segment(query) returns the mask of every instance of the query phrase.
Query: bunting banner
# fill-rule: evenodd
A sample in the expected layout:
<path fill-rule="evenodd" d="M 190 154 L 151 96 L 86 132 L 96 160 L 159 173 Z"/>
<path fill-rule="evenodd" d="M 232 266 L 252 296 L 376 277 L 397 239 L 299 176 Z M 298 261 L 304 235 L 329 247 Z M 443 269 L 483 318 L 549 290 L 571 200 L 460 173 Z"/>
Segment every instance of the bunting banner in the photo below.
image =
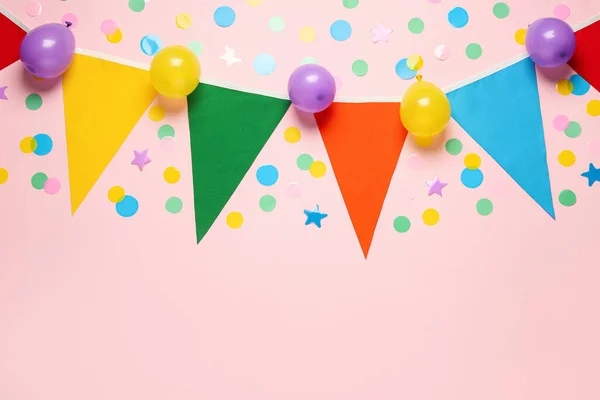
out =
<path fill-rule="evenodd" d="M 0 14 L 0 37 L 2 47 L 0 53 L 0 70 L 1 70 L 12 64 L 20 59 L 20 44 L 27 33 L 10 19 L 1 13 Z"/>
<path fill-rule="evenodd" d="M 70 67 L 62 77 L 66 133 L 72 215 L 77 210 L 148 107 L 153 101 L 157 94 L 149 83 L 149 72 L 144 70 L 80 54 L 76 54 Z"/>
<path fill-rule="evenodd" d="M 600 39 L 600 20 L 576 32 L 576 50 L 572 58 L 569 63 L 572 69 L 580 75 L 598 91 L 600 91 L 600 51 L 598 51 Z"/>

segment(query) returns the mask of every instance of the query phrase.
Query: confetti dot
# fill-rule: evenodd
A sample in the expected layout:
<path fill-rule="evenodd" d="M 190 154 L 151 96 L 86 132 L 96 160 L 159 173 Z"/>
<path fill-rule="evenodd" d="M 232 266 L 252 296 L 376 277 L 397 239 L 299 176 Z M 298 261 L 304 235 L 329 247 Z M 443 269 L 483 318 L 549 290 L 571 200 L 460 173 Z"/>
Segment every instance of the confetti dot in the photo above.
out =
<path fill-rule="evenodd" d="M 41 107 L 43 102 L 41 97 L 40 95 L 36 93 L 32 93 L 26 97 L 25 104 L 28 109 L 33 111 L 37 110 Z"/>
<path fill-rule="evenodd" d="M 60 181 L 56 178 L 50 178 L 45 181 L 44 186 L 44 191 L 48 194 L 52 195 L 56 194 L 60 191 L 61 187 Z"/>
<path fill-rule="evenodd" d="M 561 191 L 558 198 L 561 205 L 569 207 L 575 205 L 577 200 L 575 193 L 569 189 Z"/>
<path fill-rule="evenodd" d="M 233 229 L 237 229 L 241 227 L 243 223 L 243 217 L 241 213 L 237 212 L 232 212 L 228 214 L 226 218 L 226 222 L 229 227 Z"/>
<path fill-rule="evenodd" d="M 119 202 L 115 206 L 116 211 L 121 217 L 128 218 L 134 216 L 137 212 L 139 208 L 139 204 L 137 200 L 133 196 L 127 195 Z"/>
<path fill-rule="evenodd" d="M 408 28 L 411 33 L 415 34 L 419 34 L 423 32 L 424 28 L 424 23 L 422 19 L 418 18 L 412 18 L 408 23 Z"/>
<path fill-rule="evenodd" d="M 589 101 L 586 107 L 586 111 L 589 115 L 594 117 L 599 116 L 600 116 L 600 100 L 592 100 L 590 101 Z"/>
<path fill-rule="evenodd" d="M 190 14 L 188 13 L 181 13 L 176 16 L 176 26 L 181 29 L 186 29 L 190 27 L 192 23 L 192 18 Z"/>
<path fill-rule="evenodd" d="M 330 36 L 337 41 L 344 41 L 350 38 L 352 33 L 352 29 L 350 25 L 347 21 L 343 20 L 337 20 L 331 25 L 330 30 Z"/>
<path fill-rule="evenodd" d="M 499 19 L 503 19 L 509 16 L 510 12 L 510 10 L 509 6 L 505 3 L 499 2 L 494 5 L 493 9 L 493 13 L 495 17 Z"/>
<path fill-rule="evenodd" d="M 477 43 L 470 43 L 466 48 L 466 54 L 469 59 L 475 60 L 481 57 L 482 53 L 482 47 Z"/>
<path fill-rule="evenodd" d="M 144 10 L 145 6 L 145 1 L 143 0 L 129 0 L 128 4 L 131 11 L 138 12 L 140 12 Z"/>
<path fill-rule="evenodd" d="M 203 52 L 203 44 L 197 41 L 191 41 L 187 46 L 197 57 L 201 56 Z"/>
<path fill-rule="evenodd" d="M 262 4 L 263 0 L 246 0 L 247 4 L 252 7 L 257 7 Z"/>
<path fill-rule="evenodd" d="M 32 153 L 35 151 L 37 147 L 37 143 L 33 137 L 24 137 L 20 142 L 20 149 L 23 153 L 28 154 Z"/>
<path fill-rule="evenodd" d="M 108 192 L 108 199 L 113 203 L 117 203 L 123 200 L 126 194 L 125 190 L 122 187 L 118 186 L 113 186 Z"/>
<path fill-rule="evenodd" d="M 53 142 L 51 138 L 47 134 L 38 134 L 33 137 L 36 143 L 36 147 L 33 153 L 39 156 L 44 156 L 50 153 L 53 147 Z"/>
<path fill-rule="evenodd" d="M 323 177 L 326 173 L 326 165 L 321 161 L 315 161 L 310 165 L 309 170 L 310 174 L 315 178 L 319 178 Z"/>
<path fill-rule="evenodd" d="M 479 215 L 483 216 L 487 216 L 490 215 L 493 211 L 493 204 L 489 199 L 483 198 L 478 201 L 476 205 L 476 209 Z"/>
<path fill-rule="evenodd" d="M 570 9 L 567 5 L 563 4 L 556 5 L 553 11 L 554 16 L 559 19 L 564 20 L 568 19 L 571 13 Z"/>
<path fill-rule="evenodd" d="M 34 174 L 31 179 L 31 183 L 34 189 L 38 190 L 42 190 L 46 181 L 48 177 L 45 173 L 39 172 L 35 174 Z"/>
<path fill-rule="evenodd" d="M 168 212 L 172 214 L 176 214 L 180 212 L 182 210 L 183 204 L 182 200 L 180 198 L 176 197 L 171 197 L 166 201 L 165 206 L 165 208 Z"/>
<path fill-rule="evenodd" d="M 575 162 L 576 161 L 576 157 L 574 153 L 572 151 L 568 150 L 564 150 L 559 153 L 558 158 L 559 163 L 563 166 L 568 167 L 572 166 Z"/>
<path fill-rule="evenodd" d="M 316 58 L 308 56 L 303 58 L 300 63 L 301 65 L 310 64 L 316 64 L 318 63 Z"/>
<path fill-rule="evenodd" d="M 261 197 L 259 201 L 259 205 L 262 211 L 269 212 L 270 212 L 274 210 L 276 206 L 276 200 L 273 196 L 269 195 L 265 195 Z"/>
<path fill-rule="evenodd" d="M 42 9 L 42 5 L 38 2 L 36 1 L 32 1 L 28 3 L 27 4 L 25 8 L 27 15 L 32 16 L 30 17 L 35 17 L 41 14 Z"/>
<path fill-rule="evenodd" d="M 396 75 L 402 79 L 407 80 L 411 79 L 415 77 L 417 73 L 417 71 L 411 70 L 408 66 L 407 62 L 408 58 L 403 58 L 396 64 L 395 69 Z"/>
<path fill-rule="evenodd" d="M 350 9 L 352 9 L 358 6 L 359 0 L 342 0 L 342 2 L 345 8 Z"/>
<path fill-rule="evenodd" d="M 72 13 L 68 13 L 62 16 L 61 22 L 66 25 L 66 21 L 67 22 L 71 23 L 70 29 L 73 29 L 77 27 L 78 23 L 78 16 Z"/>
<path fill-rule="evenodd" d="M 293 198 L 297 198 L 301 196 L 301 185 L 296 182 L 292 182 L 288 184 L 286 188 L 286 192 L 288 196 Z"/>
<path fill-rule="evenodd" d="M 3 184 L 7 182 L 9 176 L 8 171 L 4 168 L 0 168 L 0 184 Z"/>
<path fill-rule="evenodd" d="M 170 184 L 174 184 L 178 182 L 180 178 L 180 171 L 176 168 L 172 166 L 165 168 L 163 175 L 165 181 Z"/>
<path fill-rule="evenodd" d="M 174 138 L 175 134 L 174 128 L 170 125 L 162 125 L 158 130 L 158 135 L 159 139 L 164 139 L 162 138 L 169 136 Z"/>
<path fill-rule="evenodd" d="M 308 43 L 313 42 L 316 38 L 316 32 L 313 28 L 309 26 L 304 26 L 306 27 L 301 28 L 299 35 L 301 41 Z"/>
<path fill-rule="evenodd" d="M 352 66 L 352 70 L 355 75 L 359 77 L 365 76 L 367 74 L 368 70 L 368 65 L 366 61 L 362 60 L 357 60 L 353 62 Z"/>
<path fill-rule="evenodd" d="M 169 153 L 173 153 L 176 149 L 177 145 L 177 143 L 174 137 L 167 136 L 160 140 L 159 147 L 165 152 Z"/>
<path fill-rule="evenodd" d="M 590 89 L 590 84 L 578 74 L 575 74 L 568 79 L 572 83 L 573 87 L 572 94 L 579 96 L 585 95 Z"/>
<path fill-rule="evenodd" d="M 259 183 L 264 186 L 270 186 L 274 185 L 277 181 L 279 176 L 277 168 L 273 165 L 268 164 L 263 166 L 259 167 L 256 173 L 256 177 Z"/>
<path fill-rule="evenodd" d="M 288 127 L 284 132 L 284 139 L 289 143 L 296 143 L 300 141 L 301 139 L 301 130 L 296 127 Z"/>
<path fill-rule="evenodd" d="M 522 46 L 524 46 L 525 45 L 526 29 L 518 29 L 515 33 L 514 38 L 517 43 Z"/>
<path fill-rule="evenodd" d="M 481 164 L 481 157 L 474 153 L 470 153 L 466 155 L 464 159 L 464 163 L 465 167 L 471 170 L 475 170 L 479 168 Z"/>
<path fill-rule="evenodd" d="M 557 82 L 556 87 L 558 93 L 562 95 L 568 95 L 572 93 L 574 89 L 574 87 L 573 83 L 569 80 L 565 79 L 562 79 Z"/>
<path fill-rule="evenodd" d="M 400 216 L 395 218 L 393 222 L 393 226 L 396 231 L 400 233 L 407 233 L 411 226 L 410 220 L 406 217 L 404 216 Z"/>
<path fill-rule="evenodd" d="M 233 9 L 227 6 L 221 6 L 215 10 L 213 17 L 216 24 L 221 27 L 230 27 L 235 21 L 236 15 Z"/>
<path fill-rule="evenodd" d="M 107 35 L 106 37 L 109 42 L 114 44 L 118 43 L 122 40 L 123 36 L 122 32 L 118 27 L 114 34 L 110 35 Z"/>
<path fill-rule="evenodd" d="M 275 70 L 276 64 L 275 59 L 271 55 L 267 54 L 259 54 L 254 60 L 253 65 L 255 72 L 262 76 L 266 76 L 271 74 Z"/>
<path fill-rule="evenodd" d="M 453 27 L 457 28 L 461 28 L 467 25 L 469 20 L 469 16 L 467 12 L 464 8 L 460 7 L 455 7 L 449 11 L 447 17 L 448 21 Z"/>
<path fill-rule="evenodd" d="M 580 124 L 574 121 L 570 121 L 568 127 L 564 130 L 565 135 L 571 138 L 575 138 L 579 136 L 582 132 L 582 128 Z"/>
<path fill-rule="evenodd" d="M 274 32 L 282 32 L 285 28 L 285 21 L 282 17 L 278 16 L 274 16 L 269 19 L 268 25 L 270 30 Z"/>
<path fill-rule="evenodd" d="M 313 159 L 309 154 L 301 154 L 297 159 L 297 165 L 301 170 L 306 171 L 310 169 L 310 167 L 314 160 Z"/>
<path fill-rule="evenodd" d="M 450 56 L 450 50 L 449 46 L 442 44 L 440 45 L 439 45 L 435 48 L 434 53 L 435 56 L 438 60 L 443 61 L 447 60 Z"/>
<path fill-rule="evenodd" d="M 446 150 L 449 154 L 454 155 L 459 155 L 462 150 L 462 142 L 458 139 L 452 138 L 447 141 L 445 145 Z"/>
<path fill-rule="evenodd" d="M 554 118 L 552 122 L 554 128 L 559 131 L 563 131 L 567 129 L 569 124 L 569 118 L 565 115 L 559 114 L 554 117 Z"/>
<path fill-rule="evenodd" d="M 163 45 L 162 41 L 157 35 L 150 34 L 143 37 L 140 42 L 140 46 L 142 51 L 145 55 L 151 56 L 155 55 L 158 51 L 162 49 Z"/>
<path fill-rule="evenodd" d="M 407 64 L 408 68 L 414 71 L 417 71 L 423 67 L 424 62 L 422 57 L 418 55 L 412 55 L 407 58 Z"/>
<path fill-rule="evenodd" d="M 117 23 L 113 20 L 111 19 L 107 19 L 102 22 L 100 26 L 101 32 L 105 35 L 111 35 L 115 33 L 118 28 Z"/>
<path fill-rule="evenodd" d="M 422 167 L 423 163 L 420 157 L 416 154 L 412 154 L 408 156 L 407 161 L 408 167 L 414 170 L 418 170 Z"/>
<path fill-rule="evenodd" d="M 162 120 L 165 117 L 166 113 L 165 109 L 161 106 L 160 105 L 156 105 L 151 107 L 148 113 L 149 118 L 154 122 L 158 122 Z"/>
<path fill-rule="evenodd" d="M 461 181 L 465 187 L 473 189 L 479 187 L 482 183 L 484 178 L 483 173 L 478 169 L 473 170 L 466 168 L 461 172 Z"/>
<path fill-rule="evenodd" d="M 422 218 L 424 223 L 429 226 L 433 226 L 437 224 L 439 221 L 440 217 L 438 211 L 434 209 L 430 208 L 431 209 L 426 209 L 423 213 Z"/>

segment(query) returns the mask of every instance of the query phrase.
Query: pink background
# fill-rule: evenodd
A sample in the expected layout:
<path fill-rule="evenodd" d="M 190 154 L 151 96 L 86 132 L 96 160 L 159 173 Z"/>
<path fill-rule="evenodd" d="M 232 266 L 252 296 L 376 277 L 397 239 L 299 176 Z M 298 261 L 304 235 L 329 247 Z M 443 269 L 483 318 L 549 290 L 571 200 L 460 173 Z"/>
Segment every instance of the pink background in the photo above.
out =
<path fill-rule="evenodd" d="M 192 399 L 274 399 L 557 400 L 597 400 L 600 396 L 600 270 L 597 262 L 599 185 L 589 188 L 580 174 L 600 158 L 588 144 L 600 140 L 600 119 L 585 114 L 587 101 L 600 98 L 594 89 L 584 96 L 562 96 L 555 91 L 556 79 L 540 76 L 540 90 L 556 219 L 552 220 L 452 121 L 445 136 L 460 138 L 464 147 L 460 156 L 451 156 L 440 147 L 424 150 L 407 141 L 388 194 L 367 261 L 363 258 L 321 140 L 313 121 L 288 113 L 201 245 L 195 243 L 188 126 L 185 110 L 170 112 L 164 122 L 154 123 L 145 114 L 74 217 L 70 213 L 61 85 L 44 90 L 16 64 L 0 72 L 0 87 L 6 85 L 9 101 L 0 101 L 0 166 L 9 170 L 9 181 L 0 186 L 0 398 L 9 400 Z M 394 76 L 395 61 L 418 51 L 425 59 L 424 74 L 443 86 L 477 73 L 524 51 L 513 40 L 514 31 L 541 15 L 550 15 L 555 2 L 514 1 L 508 19 L 496 21 L 491 12 L 493 1 L 463 1 L 473 20 L 464 30 L 451 30 L 444 17 L 455 2 L 364 1 L 352 11 L 333 1 L 276 2 L 267 0 L 255 9 L 240 1 L 231 1 L 239 17 L 231 29 L 216 28 L 211 15 L 218 2 L 152 0 L 141 14 L 132 13 L 125 2 L 43 1 L 43 13 L 34 19 L 25 15 L 25 1 L 1 0 L 1 4 L 31 25 L 57 20 L 67 11 L 79 14 L 78 46 L 147 63 L 137 44 L 144 33 L 157 33 L 165 44 L 201 40 L 206 48 L 201 58 L 205 77 L 237 83 L 250 88 L 284 92 L 287 76 L 304 56 L 313 56 L 343 79 L 342 96 L 400 95 L 409 83 Z M 120 218 L 107 198 L 108 189 L 118 184 L 141 202 L 139 212 L 131 219 Z M 473 191 L 459 183 L 464 154 L 480 154 L 485 182 Z M 44 158 L 19 151 L 20 139 L 42 132 L 54 138 L 54 150 Z M 295 166 L 297 156 L 305 152 L 327 163 L 326 177 L 317 180 Z M 39 170 L 62 181 L 62 191 L 53 196 L 32 189 L 30 177 Z M 341 17 L 353 21 L 353 40 L 339 44 L 328 37 L 328 24 Z M 266 49 L 278 60 L 276 72 L 266 78 L 252 70 L 252 58 Z M 572 140 L 551 126 L 556 114 L 566 114 L 584 128 L 581 136 Z M 276 164 L 281 177 L 273 189 L 258 185 L 254 174 L 261 164 Z M 569 2 L 573 25 L 600 12 L 600 6 L 591 1 Z M 98 30 L 102 19 L 115 18 L 125 35 L 121 44 L 111 45 Z M 176 130 L 177 148 L 172 154 L 162 150 L 156 132 L 162 123 L 170 123 Z M 321 228 L 305 227 L 303 210 L 318 204 L 328 216 Z M 381 21 L 395 30 L 387 44 L 372 45 L 368 31 Z M 425 182 L 437 175 L 448 184 L 443 197 L 427 196 Z M 134 151 L 148 148 L 152 161 L 142 173 L 130 164 Z M 477 61 L 467 60 L 462 49 L 471 39 L 483 44 L 484 56 Z M 219 57 L 225 45 L 238 49 L 243 62 L 228 68 Z M 436 61 L 431 52 L 442 38 L 455 49 L 447 62 Z M 371 69 L 363 79 L 352 76 L 350 66 L 355 57 L 367 58 Z M 280 37 L 267 30 L 268 17 L 280 14 L 289 24 Z M 425 19 L 425 32 L 416 38 L 406 31 L 406 21 L 415 15 Z M 311 45 L 298 41 L 297 32 L 304 25 L 314 25 L 319 37 Z M 429 228 L 421 222 L 422 211 L 431 206 L 440 212 L 440 224 Z M 494 212 L 488 217 L 478 216 L 474 205 L 483 196 L 494 201 Z M 175 185 L 166 184 L 161 174 L 169 164 L 180 169 L 183 178 Z M 569 208 L 560 205 L 556 196 L 566 187 L 577 193 L 577 204 Z M 266 193 L 277 197 L 277 208 L 271 214 L 259 210 L 258 199 Z M 165 211 L 164 202 L 173 195 L 184 200 L 183 212 L 173 216 Z M 246 220 L 240 230 L 231 230 L 224 221 L 230 211 L 240 211 Z M 407 234 L 395 233 L 392 222 L 399 214 L 409 217 L 413 225 Z M 191 29 L 179 30 L 173 22 L 178 12 L 188 12 L 195 18 Z M 25 97 L 37 90 L 45 102 L 39 111 L 26 110 Z M 560 166 L 556 155 L 566 148 L 578 155 L 574 167 Z M 288 144 L 282 134 L 291 125 L 302 129 L 302 141 Z M 296 199 L 285 195 L 287 182 L 300 182 L 303 196 Z M 417 167 L 409 165 L 408 157 L 416 153 L 421 161 Z M 566 69 L 557 74 L 567 78 L 573 73 Z"/>

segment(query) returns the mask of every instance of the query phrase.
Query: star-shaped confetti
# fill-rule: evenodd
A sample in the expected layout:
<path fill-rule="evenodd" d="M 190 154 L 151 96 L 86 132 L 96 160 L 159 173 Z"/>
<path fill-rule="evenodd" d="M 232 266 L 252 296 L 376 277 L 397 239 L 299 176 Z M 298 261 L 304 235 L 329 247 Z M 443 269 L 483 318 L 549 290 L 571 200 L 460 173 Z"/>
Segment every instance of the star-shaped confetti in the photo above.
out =
<path fill-rule="evenodd" d="M 143 171 L 144 166 L 149 163 L 151 162 L 151 160 L 148 156 L 148 149 L 145 150 L 140 152 L 134 150 L 134 158 L 132 162 L 131 161 L 131 165 L 136 165 L 139 167 L 140 171 Z"/>
<path fill-rule="evenodd" d="M 440 181 L 438 176 L 434 176 L 436 177 L 434 179 L 430 181 L 426 181 L 426 183 L 429 188 L 428 195 L 430 196 L 433 194 L 437 194 L 441 197 L 443 196 L 442 191 L 443 188 L 447 186 L 447 183 Z"/>
<path fill-rule="evenodd" d="M 314 224 L 319 228 L 321 228 L 321 221 L 329 215 L 327 214 L 321 213 L 318 205 L 316 205 L 316 207 L 312 210 L 304 210 L 304 212 L 307 218 L 305 225 Z"/>
<path fill-rule="evenodd" d="M 589 165 L 588 171 L 581 174 L 581 176 L 582 176 L 588 179 L 588 186 L 592 186 L 595 182 L 600 182 L 600 169 L 595 168 L 595 167 L 591 162 Z"/>
<path fill-rule="evenodd" d="M 226 65 L 229 67 L 235 63 L 243 62 L 242 61 L 241 59 L 236 57 L 235 54 L 235 50 L 230 48 L 226 46 L 225 48 L 225 52 L 222 56 L 218 57 L 222 60 L 226 61 Z"/>
<path fill-rule="evenodd" d="M 0 100 L 8 100 L 8 98 L 6 96 L 5 92 L 7 88 L 7 86 L 3 86 L 5 87 L 0 87 Z"/>
<path fill-rule="evenodd" d="M 370 30 L 370 32 L 374 35 L 372 39 L 373 43 L 384 42 L 388 42 L 388 37 L 393 31 L 392 29 L 388 28 L 386 28 L 381 22 L 377 27 Z"/>

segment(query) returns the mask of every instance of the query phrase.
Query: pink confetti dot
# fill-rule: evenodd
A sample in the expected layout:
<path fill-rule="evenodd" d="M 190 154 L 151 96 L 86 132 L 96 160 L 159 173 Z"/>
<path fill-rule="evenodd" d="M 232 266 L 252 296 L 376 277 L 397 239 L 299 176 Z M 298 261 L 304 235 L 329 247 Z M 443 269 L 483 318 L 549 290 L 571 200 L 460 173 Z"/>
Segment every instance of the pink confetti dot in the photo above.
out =
<path fill-rule="evenodd" d="M 434 53 L 435 56 L 438 60 L 443 61 L 447 60 L 450 56 L 450 50 L 449 46 L 442 44 L 440 45 L 439 45 L 435 48 Z"/>
<path fill-rule="evenodd" d="M 286 188 L 286 192 L 288 196 L 293 198 L 297 198 L 301 196 L 301 187 L 299 183 L 295 182 L 292 182 L 288 184 Z"/>
<path fill-rule="evenodd" d="M 160 147 L 164 152 L 171 153 L 175 152 L 177 145 L 175 138 L 170 136 L 167 136 L 160 140 Z"/>
<path fill-rule="evenodd" d="M 103 34 L 107 35 L 111 35 L 115 33 L 116 32 L 118 28 L 117 24 L 114 20 L 110 19 L 106 19 L 101 23 L 101 27 L 100 28 Z"/>
<path fill-rule="evenodd" d="M 61 185 L 59 180 L 55 178 L 50 178 L 45 181 L 44 186 L 44 190 L 47 194 L 51 194 L 52 195 L 57 193 L 60 191 Z"/>
<path fill-rule="evenodd" d="M 571 12 L 569 7 L 567 5 L 563 4 L 559 4 L 554 8 L 553 12 L 555 17 L 561 19 L 561 20 L 565 20 L 569 17 Z"/>
<path fill-rule="evenodd" d="M 75 28 L 76 27 L 78 23 L 78 16 L 72 13 L 68 13 L 63 16 L 61 21 L 62 21 L 63 24 L 66 24 L 67 21 L 71 23 L 71 28 Z"/>
<path fill-rule="evenodd" d="M 28 3 L 27 4 L 25 9 L 27 14 L 28 15 L 32 17 L 35 17 L 41 14 L 42 9 L 42 5 L 38 2 L 36 1 L 32 1 Z"/>
<path fill-rule="evenodd" d="M 408 157 L 407 163 L 409 167 L 410 168 L 416 170 L 421 168 L 422 164 L 421 158 L 416 154 L 413 154 Z"/>
<path fill-rule="evenodd" d="M 592 139 L 588 144 L 588 150 L 591 156 L 600 156 L 600 139 Z"/>
<path fill-rule="evenodd" d="M 559 131 L 564 131 L 568 127 L 570 122 L 569 118 L 565 115 L 560 114 L 555 116 L 552 122 L 554 128 Z"/>

